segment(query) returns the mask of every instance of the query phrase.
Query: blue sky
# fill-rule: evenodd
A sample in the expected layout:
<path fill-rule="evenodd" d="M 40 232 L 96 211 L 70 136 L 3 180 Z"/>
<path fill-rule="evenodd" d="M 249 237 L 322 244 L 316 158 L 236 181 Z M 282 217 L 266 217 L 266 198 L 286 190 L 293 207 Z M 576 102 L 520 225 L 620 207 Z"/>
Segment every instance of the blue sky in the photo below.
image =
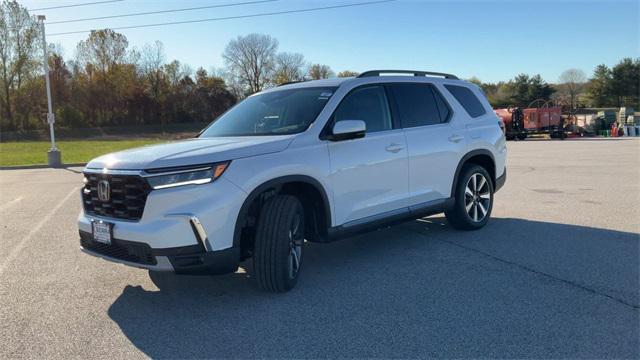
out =
<path fill-rule="evenodd" d="M 123 30 L 131 46 L 140 47 L 157 39 L 163 42 L 168 60 L 177 59 L 195 68 L 202 66 L 206 69 L 224 66 L 221 54 L 230 39 L 253 32 L 268 34 L 278 39 L 280 51 L 301 52 L 309 62 L 328 64 L 334 71 L 347 70 L 361 71 L 379 68 L 412 69 L 450 72 L 466 78 L 475 76 L 484 81 L 508 80 L 519 73 L 540 74 L 549 82 L 556 82 L 561 72 L 569 68 L 579 68 L 589 75 L 597 64 L 615 65 L 622 57 L 640 57 L 640 1 L 422 1 L 399 0 L 395 2 L 356 7 L 264 17 Z M 368 0 L 282 0 L 267 3 L 157 15 L 52 25 L 47 26 L 47 34 L 70 31 L 184 20 L 190 20 L 363 2 Z M 224 0 L 154 1 L 126 0 L 121 2 L 81 7 L 33 12 L 45 14 L 50 21 L 240 2 L 248 0 Z M 62 45 L 66 57 L 73 58 L 77 42 L 86 38 L 87 33 L 48 37 L 48 41 Z M 35 1 L 20 1 L 27 9 L 88 2 L 96 0 Z"/>

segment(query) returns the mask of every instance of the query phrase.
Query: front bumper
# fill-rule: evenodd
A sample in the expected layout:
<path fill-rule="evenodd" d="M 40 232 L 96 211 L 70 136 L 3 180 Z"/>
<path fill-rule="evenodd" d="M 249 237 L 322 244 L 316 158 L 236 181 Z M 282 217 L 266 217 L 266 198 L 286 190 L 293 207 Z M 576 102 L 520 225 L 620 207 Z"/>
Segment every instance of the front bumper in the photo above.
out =
<path fill-rule="evenodd" d="M 243 202 L 247 195 L 246 193 L 223 177 L 212 183 L 201 185 L 190 185 L 151 191 L 148 195 L 142 217 L 137 221 L 103 217 L 81 212 L 77 220 L 79 230 L 88 233 L 92 233 L 92 221 L 101 220 L 114 224 L 113 231 L 113 238 L 146 244 L 155 249 L 172 248 L 199 244 L 198 233 L 203 232 L 201 236 L 204 240 L 203 246 L 208 251 L 224 250 L 233 246 L 235 227 L 236 220 Z M 195 229 L 193 218 L 197 219 L 198 225 Z"/>
<path fill-rule="evenodd" d="M 198 273 L 221 273 L 235 271 L 239 260 L 239 252 L 234 245 L 235 224 L 242 204 L 247 194 L 224 177 L 220 177 L 214 182 L 201 185 L 189 185 L 152 191 L 148 194 L 141 218 L 136 221 L 97 216 L 81 211 L 78 217 L 78 227 L 80 234 L 80 241 L 84 252 L 112 261 L 136 267 L 159 271 L 172 271 L 185 274 Z M 101 220 L 112 224 L 112 244 L 108 246 L 93 241 L 92 230 L 92 222 Z"/>
<path fill-rule="evenodd" d="M 105 260 L 139 268 L 156 271 L 173 272 L 177 274 L 189 274 L 193 275 L 204 274 L 222 274 L 235 272 L 238 267 L 240 255 L 239 249 L 234 247 L 217 251 L 205 251 L 198 245 L 185 246 L 161 249 L 154 249 L 143 243 L 112 238 L 111 246 L 95 242 L 91 233 L 79 230 L 81 250 L 87 254 L 101 258 Z"/>

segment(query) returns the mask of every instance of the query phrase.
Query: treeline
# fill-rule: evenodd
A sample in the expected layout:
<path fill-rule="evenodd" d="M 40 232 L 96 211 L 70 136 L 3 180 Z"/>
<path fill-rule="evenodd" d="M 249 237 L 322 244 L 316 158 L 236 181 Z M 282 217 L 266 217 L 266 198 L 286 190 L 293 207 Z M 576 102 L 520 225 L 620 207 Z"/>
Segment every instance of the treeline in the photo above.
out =
<path fill-rule="evenodd" d="M 53 104 L 57 126 L 72 128 L 108 126 L 204 122 L 210 121 L 244 97 L 268 87 L 287 82 L 331 77 L 336 75 L 328 65 L 306 63 L 303 54 L 278 52 L 278 41 L 268 35 L 252 34 L 232 40 L 223 53 L 225 69 L 209 71 L 202 68 L 195 70 L 176 60 L 167 62 L 161 41 L 146 45 L 139 49 L 130 47 L 126 36 L 109 29 L 93 31 L 76 46 L 74 59 L 66 60 L 61 49 L 49 44 L 48 59 Z M 41 36 L 39 23 L 16 1 L 3 1 L 0 5 L 0 131 L 22 131 L 46 128 L 47 105 L 43 73 Z M 343 71 L 337 76 L 354 76 L 355 72 Z"/>
<path fill-rule="evenodd" d="M 50 44 L 48 61 L 54 110 L 58 126 L 73 128 L 104 126 L 137 125 L 200 122 L 210 121 L 241 99 L 265 88 L 288 82 L 327 78 L 334 76 L 356 76 L 356 72 L 350 71 L 334 72 L 328 65 L 308 63 L 301 53 L 280 52 L 278 41 L 269 35 L 257 34 L 239 36 L 228 43 L 223 54 L 225 68 L 217 70 L 194 69 L 176 60 L 167 62 L 162 43 L 158 41 L 138 49 L 129 46 L 126 36 L 109 29 L 92 31 L 88 37 L 77 45 L 74 58 L 66 61 L 62 50 Z M 0 131 L 21 131 L 45 128 L 46 98 L 42 66 L 41 33 L 35 20 L 18 2 L 5 0 L 0 5 Z M 632 106 L 639 109 L 640 77 L 640 59 L 624 59 L 611 69 L 604 65 L 598 65 L 590 79 L 580 70 L 572 69 L 564 71 L 557 84 L 548 84 L 538 75 L 531 76 L 522 74 L 507 82 L 483 83 L 476 78 L 469 79 L 483 89 L 492 105 L 496 107 L 519 106 L 524 107 L 539 99 L 548 100 L 571 107 L 596 106 Z"/>
<path fill-rule="evenodd" d="M 237 100 L 235 95 L 229 91 L 223 79 L 201 68 L 195 71 L 177 61 L 166 62 L 162 43 L 156 42 L 141 49 L 130 48 L 126 36 L 108 29 L 95 31 L 77 45 L 75 59 L 66 62 L 60 49 L 50 46 L 48 61 L 52 95 L 57 127 L 82 127 L 157 124 L 163 125 L 172 122 L 196 122 L 209 121 L 233 105 Z M 37 22 L 16 2 L 3 1 L 0 8 L 0 131 L 22 131 L 47 127 L 45 123 L 47 108 L 42 62 L 41 34 Z"/>
<path fill-rule="evenodd" d="M 493 107 L 506 107 L 510 106 L 527 107 L 537 100 L 549 101 L 556 91 L 556 88 L 544 81 L 540 75 L 530 76 L 526 74 L 520 74 L 513 79 L 507 82 L 491 83 L 484 83 L 475 77 L 468 80 L 474 83 L 482 88 L 489 101 Z"/>
<path fill-rule="evenodd" d="M 556 104 L 573 108 L 596 107 L 620 107 L 625 106 L 640 109 L 640 59 L 624 58 L 617 64 L 612 69 L 603 64 L 597 66 L 589 79 L 583 71 L 576 69 L 569 69 L 561 74 L 556 84 L 547 84 L 539 75 L 531 76 L 522 73 L 508 82 L 484 83 L 476 78 L 469 79 L 481 87 L 494 107 L 503 107 L 514 106 L 525 107 L 530 105 L 538 99 L 547 100 L 553 100 Z"/>

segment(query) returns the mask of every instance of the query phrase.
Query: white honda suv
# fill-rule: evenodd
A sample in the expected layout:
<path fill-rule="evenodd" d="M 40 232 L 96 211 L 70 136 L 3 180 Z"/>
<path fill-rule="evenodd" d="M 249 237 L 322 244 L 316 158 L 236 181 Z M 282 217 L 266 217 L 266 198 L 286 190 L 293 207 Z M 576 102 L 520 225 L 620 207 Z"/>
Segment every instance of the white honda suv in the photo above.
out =
<path fill-rule="evenodd" d="M 497 117 L 479 88 L 450 74 L 396 70 L 366 71 L 355 78 L 337 78 L 286 84 L 252 95 L 216 119 L 194 139 L 143 147 L 110 154 L 92 160 L 84 169 L 83 208 L 78 220 L 82 251 L 108 260 L 154 271 L 169 271 L 181 274 L 216 274 L 234 272 L 242 261 L 252 258 L 254 277 L 261 288 L 278 293 L 295 287 L 303 262 L 304 241 L 325 242 L 398 222 L 444 212 L 449 223 L 456 229 L 477 230 L 487 224 L 492 210 L 494 194 L 505 182 L 506 142 Z"/>

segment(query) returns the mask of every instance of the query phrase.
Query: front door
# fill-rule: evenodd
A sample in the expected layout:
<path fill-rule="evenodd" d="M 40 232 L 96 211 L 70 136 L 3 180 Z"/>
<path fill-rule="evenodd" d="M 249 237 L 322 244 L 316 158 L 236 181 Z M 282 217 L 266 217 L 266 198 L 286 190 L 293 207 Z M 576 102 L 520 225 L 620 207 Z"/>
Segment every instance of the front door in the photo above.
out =
<path fill-rule="evenodd" d="M 363 120 L 366 124 L 366 134 L 364 138 L 332 142 L 328 142 L 331 166 L 331 178 L 335 208 L 335 220 L 337 226 L 356 220 L 374 219 L 380 215 L 389 215 L 396 212 L 406 211 L 408 204 L 408 166 L 406 141 L 403 131 L 395 127 L 392 120 L 384 86 L 374 85 L 355 89 L 345 97 L 334 113 L 332 122 L 343 120 Z"/>

